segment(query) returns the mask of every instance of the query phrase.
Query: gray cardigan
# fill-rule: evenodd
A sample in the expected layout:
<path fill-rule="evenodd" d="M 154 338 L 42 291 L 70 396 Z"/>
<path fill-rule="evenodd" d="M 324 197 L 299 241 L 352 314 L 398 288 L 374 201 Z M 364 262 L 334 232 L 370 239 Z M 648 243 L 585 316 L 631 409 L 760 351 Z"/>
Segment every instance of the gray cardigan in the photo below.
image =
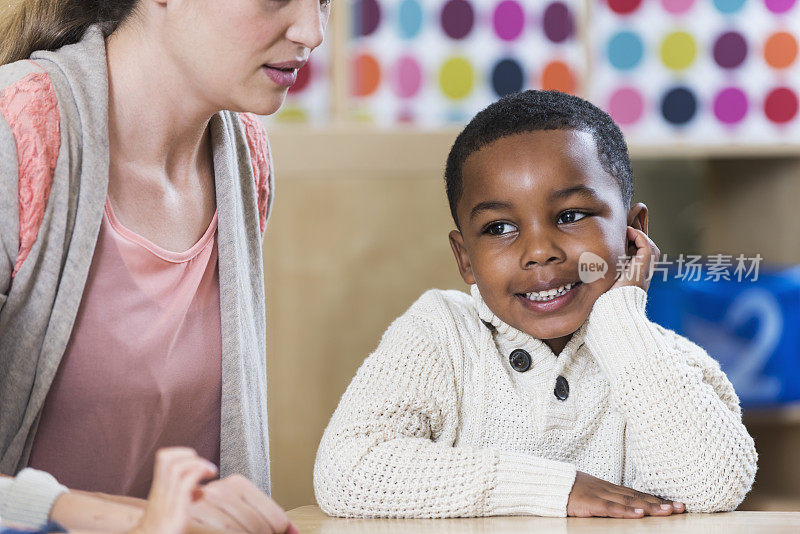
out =
<path fill-rule="evenodd" d="M 79 43 L 51 52 L 35 52 L 30 60 L 0 66 L 0 91 L 27 75 L 44 69 L 52 81 L 59 104 L 61 145 L 51 190 L 38 236 L 30 253 L 13 280 L 11 274 L 19 249 L 18 170 L 16 144 L 9 125 L 0 114 L 0 473 L 16 475 L 27 463 L 43 404 L 69 340 L 99 232 L 108 183 L 109 157 L 107 117 L 108 87 L 104 34 L 100 27 L 93 26 Z M 219 112 L 211 121 L 218 223 L 218 246 L 222 344 L 221 448 L 220 475 L 240 473 L 269 493 L 269 472 L 267 414 L 265 298 L 257 194 L 246 135 L 237 113 Z"/>

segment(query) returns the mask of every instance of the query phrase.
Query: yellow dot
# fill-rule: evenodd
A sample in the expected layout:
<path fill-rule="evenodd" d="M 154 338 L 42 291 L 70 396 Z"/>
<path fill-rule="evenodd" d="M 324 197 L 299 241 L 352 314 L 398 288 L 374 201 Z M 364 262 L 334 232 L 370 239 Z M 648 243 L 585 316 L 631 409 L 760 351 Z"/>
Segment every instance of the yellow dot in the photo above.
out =
<path fill-rule="evenodd" d="M 453 100 L 459 100 L 469 95 L 472 91 L 474 83 L 474 72 L 472 66 L 468 60 L 462 57 L 455 56 L 449 59 L 442 65 L 439 75 L 439 81 L 440 87 L 445 96 Z"/>
<path fill-rule="evenodd" d="M 681 70 L 690 66 L 696 57 L 697 51 L 697 46 L 695 40 L 689 33 L 681 31 L 677 31 L 666 36 L 661 45 L 660 52 L 661 58 L 664 65 L 673 70 Z"/>
<path fill-rule="evenodd" d="M 281 123 L 304 123 L 308 121 L 308 116 L 307 111 L 299 107 L 287 106 L 277 114 L 276 119 Z"/>

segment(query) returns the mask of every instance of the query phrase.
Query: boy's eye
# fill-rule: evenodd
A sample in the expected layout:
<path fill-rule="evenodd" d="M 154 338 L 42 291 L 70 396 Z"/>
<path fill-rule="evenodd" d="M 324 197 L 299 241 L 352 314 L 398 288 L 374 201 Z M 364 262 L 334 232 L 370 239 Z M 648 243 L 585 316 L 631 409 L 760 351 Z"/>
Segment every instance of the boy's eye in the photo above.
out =
<path fill-rule="evenodd" d="M 514 226 L 508 223 L 500 222 L 496 222 L 486 226 L 485 233 L 498 236 L 507 234 L 516 230 Z"/>
<path fill-rule="evenodd" d="M 575 222 L 587 216 L 588 214 L 573 210 L 569 210 L 564 212 L 559 215 L 558 222 L 560 224 L 566 224 Z"/>

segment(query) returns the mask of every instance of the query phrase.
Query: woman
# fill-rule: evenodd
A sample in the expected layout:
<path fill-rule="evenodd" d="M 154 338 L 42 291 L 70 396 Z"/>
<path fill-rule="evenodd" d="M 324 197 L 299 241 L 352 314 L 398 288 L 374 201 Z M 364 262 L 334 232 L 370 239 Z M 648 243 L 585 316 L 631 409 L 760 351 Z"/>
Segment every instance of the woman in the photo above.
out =
<path fill-rule="evenodd" d="M 282 512 L 255 488 L 269 493 L 265 366 L 265 323 L 261 241 L 271 200 L 272 175 L 265 132 L 248 112 L 267 115 L 277 110 L 311 51 L 321 43 L 330 8 L 328 0 L 25 0 L 10 19 L 0 66 L 0 411 L 0 473 L 13 474 L 27 466 L 49 472 L 68 487 L 144 498 L 151 483 L 156 450 L 177 445 L 194 448 L 202 456 L 219 463 L 222 479 L 205 487 L 205 496 L 193 509 L 196 518 L 214 526 L 236 525 L 242 531 L 260 526 L 254 515 Z M 57 489 L 36 488 L 44 495 L 39 520 L 59 493 Z M 241 502 L 258 503 L 239 513 Z"/>

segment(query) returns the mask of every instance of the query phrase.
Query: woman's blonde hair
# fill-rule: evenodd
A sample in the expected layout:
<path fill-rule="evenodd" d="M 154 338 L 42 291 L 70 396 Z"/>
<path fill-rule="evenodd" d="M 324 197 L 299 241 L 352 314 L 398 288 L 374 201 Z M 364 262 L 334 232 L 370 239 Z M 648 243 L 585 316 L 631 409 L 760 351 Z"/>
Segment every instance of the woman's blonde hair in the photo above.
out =
<path fill-rule="evenodd" d="M 28 58 L 35 50 L 54 50 L 68 44 L 77 42 L 90 25 L 100 22 L 110 23 L 114 28 L 125 20 L 133 11 L 139 0 L 17 0 L 3 10 L 0 22 L 0 65 Z"/>

